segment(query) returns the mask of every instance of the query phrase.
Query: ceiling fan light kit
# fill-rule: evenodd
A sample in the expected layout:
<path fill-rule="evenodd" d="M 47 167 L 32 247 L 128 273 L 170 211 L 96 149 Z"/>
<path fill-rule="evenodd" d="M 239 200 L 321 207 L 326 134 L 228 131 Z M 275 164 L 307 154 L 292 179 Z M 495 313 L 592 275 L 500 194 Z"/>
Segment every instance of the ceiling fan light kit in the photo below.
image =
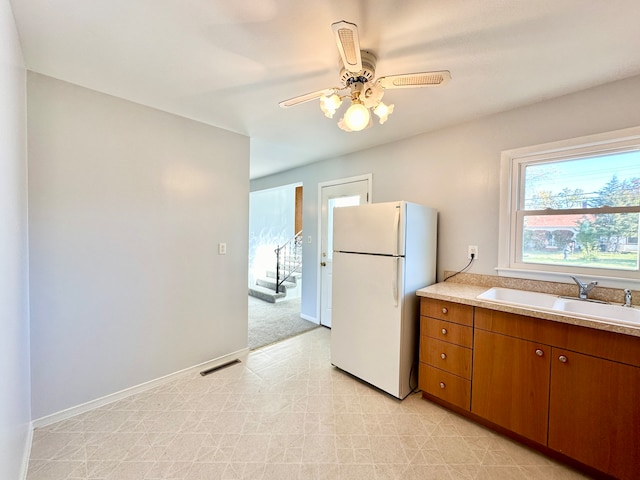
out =
<path fill-rule="evenodd" d="M 347 110 L 343 118 L 344 124 L 348 129 L 347 131 L 360 131 L 367 127 L 371 124 L 371 116 L 368 108 L 366 108 L 362 103 L 353 103 Z"/>
<path fill-rule="evenodd" d="M 385 89 L 426 87 L 445 85 L 451 78 L 450 71 L 436 71 L 394 75 L 382 77 L 375 80 L 376 57 L 373 53 L 360 50 L 357 25 L 344 21 L 331 24 L 343 65 L 340 72 L 341 87 L 333 87 L 302 95 L 278 103 L 283 109 L 316 99 L 320 99 L 320 108 L 328 118 L 332 118 L 347 97 L 352 102 L 337 125 L 346 132 L 360 131 L 372 125 L 371 111 L 378 117 L 380 124 L 384 124 L 394 109 L 394 104 L 385 105 L 382 101 Z"/>
<path fill-rule="evenodd" d="M 329 118 L 333 118 L 333 116 L 342 103 L 342 98 L 334 93 L 329 96 L 323 95 L 320 97 L 320 101 L 321 109 L 325 114 Z"/>

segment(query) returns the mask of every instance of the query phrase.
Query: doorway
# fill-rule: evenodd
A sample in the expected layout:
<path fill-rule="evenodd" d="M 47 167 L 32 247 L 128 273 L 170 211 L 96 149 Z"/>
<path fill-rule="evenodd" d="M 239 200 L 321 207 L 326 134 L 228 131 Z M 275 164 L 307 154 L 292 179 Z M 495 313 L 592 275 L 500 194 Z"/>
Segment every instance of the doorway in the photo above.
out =
<path fill-rule="evenodd" d="M 301 318 L 301 281 L 302 257 L 301 248 L 289 248 L 295 243 L 297 247 L 302 230 L 302 211 L 303 187 L 299 183 L 269 189 L 250 192 L 249 232 L 248 345 L 251 350 L 285 339 L 319 325 Z M 275 248 L 289 246 L 286 251 L 286 268 L 281 254 L 281 263 L 279 268 Z"/>
<path fill-rule="evenodd" d="M 319 279 L 319 324 L 331 328 L 332 278 L 332 270 L 333 250 L 332 246 L 333 232 L 333 209 L 346 206 L 353 206 L 371 202 L 371 183 L 372 175 L 368 174 L 319 184 L 319 202 L 320 206 L 319 227 L 320 248 L 319 255 L 320 260 Z"/>

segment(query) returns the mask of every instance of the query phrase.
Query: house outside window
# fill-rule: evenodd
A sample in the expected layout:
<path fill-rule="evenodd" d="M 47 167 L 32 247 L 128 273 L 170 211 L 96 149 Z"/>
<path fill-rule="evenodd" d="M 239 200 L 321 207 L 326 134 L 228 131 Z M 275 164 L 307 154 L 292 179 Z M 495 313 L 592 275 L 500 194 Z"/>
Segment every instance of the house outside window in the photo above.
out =
<path fill-rule="evenodd" d="M 640 127 L 614 132 L 503 152 L 502 159 L 500 237 L 500 262 L 498 270 L 501 275 L 548 280 L 558 280 L 558 276 L 579 275 L 597 279 L 616 286 L 640 282 L 640 256 L 638 246 L 640 226 Z"/>

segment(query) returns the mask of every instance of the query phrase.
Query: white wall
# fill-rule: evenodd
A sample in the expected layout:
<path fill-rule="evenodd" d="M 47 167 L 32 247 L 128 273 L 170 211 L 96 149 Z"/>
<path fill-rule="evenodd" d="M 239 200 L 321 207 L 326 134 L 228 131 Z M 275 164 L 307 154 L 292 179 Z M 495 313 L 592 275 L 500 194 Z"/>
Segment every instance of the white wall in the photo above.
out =
<path fill-rule="evenodd" d="M 295 197 L 296 185 L 287 185 L 277 188 L 251 192 L 250 196 L 249 221 L 249 286 L 255 286 L 255 280 L 266 275 L 266 270 L 275 271 L 277 258 L 274 250 L 277 246 L 285 243 L 295 235 Z"/>
<path fill-rule="evenodd" d="M 34 420 L 247 347 L 247 275 L 249 171 L 249 138 L 30 72 L 28 83 L 29 208 L 31 316 L 32 414 Z M 218 242 L 227 242 L 227 255 L 218 255 Z"/>
<path fill-rule="evenodd" d="M 500 154 L 502 150 L 570 138 L 640 125 L 640 76 L 483 118 L 460 125 L 338 158 L 328 160 L 252 181 L 251 191 L 302 181 L 305 187 L 304 214 L 305 235 L 313 235 L 314 245 L 305 244 L 302 301 L 302 314 L 316 317 L 317 265 L 317 183 L 319 182 L 373 172 L 373 202 L 407 200 L 436 207 L 439 212 L 438 277 L 442 279 L 443 270 L 458 270 L 467 264 L 467 244 L 479 245 L 479 259 L 469 272 L 494 275 L 498 256 L 499 184 Z"/>
<path fill-rule="evenodd" d="M 20 46 L 10 5 L 8 0 L 0 0 L 0 479 L 16 479 L 21 477 L 29 446 L 30 430 L 29 322 L 28 311 L 27 188 L 26 133 L 26 78 Z"/>

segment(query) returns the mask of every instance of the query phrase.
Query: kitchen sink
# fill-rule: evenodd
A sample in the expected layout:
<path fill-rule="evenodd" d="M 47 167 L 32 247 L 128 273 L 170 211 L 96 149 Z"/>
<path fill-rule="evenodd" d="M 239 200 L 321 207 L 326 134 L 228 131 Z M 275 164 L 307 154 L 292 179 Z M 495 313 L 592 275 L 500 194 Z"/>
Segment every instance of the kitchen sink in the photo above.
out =
<path fill-rule="evenodd" d="M 640 326 L 640 310 L 636 308 L 624 307 L 625 306 L 603 303 L 599 303 L 574 299 L 559 298 L 554 305 L 554 310 L 559 310 L 580 316 L 587 316 L 591 318 L 602 319 L 615 323 L 622 323 L 636 326 Z"/>
<path fill-rule="evenodd" d="M 609 323 L 636 326 L 640 326 L 640 309 L 636 308 L 600 302 L 561 297 L 549 294 L 497 287 L 494 287 L 477 296 L 478 299 L 499 303 L 522 307 L 542 310 Z"/>
<path fill-rule="evenodd" d="M 493 287 L 477 296 L 478 299 L 493 301 L 499 303 L 536 308 L 547 310 L 552 309 L 559 296 L 542 293 L 497 287 Z"/>

